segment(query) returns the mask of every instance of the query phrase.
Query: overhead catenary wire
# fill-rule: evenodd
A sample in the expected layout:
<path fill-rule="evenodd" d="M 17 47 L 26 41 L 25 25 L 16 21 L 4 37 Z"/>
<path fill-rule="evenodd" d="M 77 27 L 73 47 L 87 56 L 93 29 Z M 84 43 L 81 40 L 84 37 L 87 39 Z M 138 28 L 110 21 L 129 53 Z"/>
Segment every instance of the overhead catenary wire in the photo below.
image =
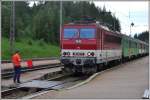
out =
<path fill-rule="evenodd" d="M 125 20 L 121 20 L 121 23 L 123 23 L 123 25 L 120 26 L 127 26 L 130 29 L 131 25 L 132 22 L 135 22 L 136 19 L 135 19 L 135 16 L 131 16 L 131 14 L 133 15 L 133 11 L 131 11 L 131 9 L 129 8 L 129 12 L 128 12 L 128 15 L 123 13 L 123 12 L 117 11 L 113 7 L 107 4 L 107 6 L 108 6 L 109 10 L 111 10 L 112 12 L 115 12 L 115 13 L 118 12 L 117 14 L 129 20 L 128 21 L 125 21 Z M 136 24 L 134 23 L 135 24 L 134 27 L 147 27 L 148 25 L 145 25 L 145 24 L 143 25 L 143 24 L 136 23 Z M 131 12 L 132 12 L 132 13 Z"/>

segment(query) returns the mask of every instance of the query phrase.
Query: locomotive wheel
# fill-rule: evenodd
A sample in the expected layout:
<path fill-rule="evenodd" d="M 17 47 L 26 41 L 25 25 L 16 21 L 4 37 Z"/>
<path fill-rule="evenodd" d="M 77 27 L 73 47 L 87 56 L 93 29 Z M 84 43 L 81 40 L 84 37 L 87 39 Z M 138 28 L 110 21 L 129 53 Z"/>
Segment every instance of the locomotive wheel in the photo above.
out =
<path fill-rule="evenodd" d="M 97 71 L 97 66 L 95 64 L 93 67 L 93 73 L 96 73 Z"/>
<path fill-rule="evenodd" d="M 98 69 L 96 68 L 98 68 L 97 65 L 94 65 L 90 67 L 90 69 L 89 74 L 93 74 L 97 72 Z"/>
<path fill-rule="evenodd" d="M 97 71 L 102 71 L 104 68 L 104 64 L 97 64 Z"/>
<path fill-rule="evenodd" d="M 74 66 L 70 65 L 64 65 L 64 66 L 63 70 L 68 73 L 72 73 L 75 72 L 74 69 L 75 71 Z"/>

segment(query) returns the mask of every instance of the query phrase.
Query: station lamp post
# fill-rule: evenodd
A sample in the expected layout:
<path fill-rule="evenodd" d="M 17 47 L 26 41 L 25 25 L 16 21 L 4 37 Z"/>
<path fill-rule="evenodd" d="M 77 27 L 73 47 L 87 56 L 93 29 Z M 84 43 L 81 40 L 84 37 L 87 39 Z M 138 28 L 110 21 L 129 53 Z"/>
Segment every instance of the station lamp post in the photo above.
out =
<path fill-rule="evenodd" d="M 135 26 L 134 25 L 133 21 L 130 25 L 130 37 L 131 35 L 131 27 Z"/>

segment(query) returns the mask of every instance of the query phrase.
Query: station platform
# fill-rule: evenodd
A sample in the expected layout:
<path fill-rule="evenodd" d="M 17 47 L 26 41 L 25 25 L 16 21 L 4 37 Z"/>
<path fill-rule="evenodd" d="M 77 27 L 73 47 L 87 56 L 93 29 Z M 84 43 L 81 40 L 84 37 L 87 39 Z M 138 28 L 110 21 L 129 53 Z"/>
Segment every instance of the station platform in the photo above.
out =
<path fill-rule="evenodd" d="M 78 87 L 71 89 L 67 90 L 55 91 L 49 91 L 43 94 L 33 97 L 32 99 L 141 99 L 143 95 L 145 90 L 149 88 L 149 56 L 146 56 L 120 65 L 101 74 L 100 74 L 94 78 L 94 79 L 87 83 Z"/>

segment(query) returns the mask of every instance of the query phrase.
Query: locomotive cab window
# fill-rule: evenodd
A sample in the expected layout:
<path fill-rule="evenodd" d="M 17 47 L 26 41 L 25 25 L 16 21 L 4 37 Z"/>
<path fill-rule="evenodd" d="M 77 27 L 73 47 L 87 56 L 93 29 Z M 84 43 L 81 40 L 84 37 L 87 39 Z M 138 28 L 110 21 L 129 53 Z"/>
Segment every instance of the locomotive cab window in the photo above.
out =
<path fill-rule="evenodd" d="M 80 30 L 80 38 L 87 38 L 87 39 L 91 38 L 95 38 L 95 29 L 93 28 L 83 28 L 81 29 Z"/>
<path fill-rule="evenodd" d="M 78 29 L 70 28 L 65 28 L 64 31 L 64 38 L 76 38 L 78 33 Z"/>

